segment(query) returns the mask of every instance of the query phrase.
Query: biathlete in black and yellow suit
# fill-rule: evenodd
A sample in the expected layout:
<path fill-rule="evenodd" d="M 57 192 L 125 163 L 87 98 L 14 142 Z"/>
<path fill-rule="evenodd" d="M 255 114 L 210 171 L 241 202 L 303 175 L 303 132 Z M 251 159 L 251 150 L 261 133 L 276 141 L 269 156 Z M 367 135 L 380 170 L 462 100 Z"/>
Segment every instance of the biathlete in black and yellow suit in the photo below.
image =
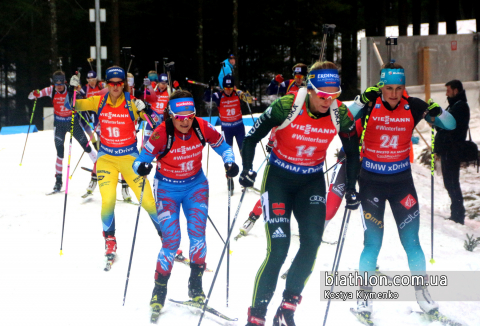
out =
<path fill-rule="evenodd" d="M 293 317 L 297 305 L 301 299 L 301 294 L 313 268 L 322 238 L 326 213 L 326 193 L 323 169 L 327 148 L 335 136 L 339 133 L 347 158 L 347 208 L 352 209 L 358 208 L 359 203 L 355 189 L 356 175 L 359 164 L 359 156 L 358 141 L 353 118 L 348 108 L 337 99 L 341 93 L 339 75 L 336 66 L 330 62 L 317 62 L 311 68 L 309 74 L 308 89 L 302 88 L 275 101 L 260 117 L 245 139 L 242 152 L 243 168 L 239 182 L 245 187 L 252 187 L 257 173 L 251 171 L 256 144 L 269 133 L 272 128 L 277 127 L 272 152 L 264 174 L 262 185 L 262 201 L 267 241 L 267 255 L 257 274 L 254 285 L 252 305 L 248 313 L 248 326 L 264 325 L 268 305 L 273 296 L 280 270 L 287 256 L 290 243 L 290 224 L 292 211 L 298 223 L 300 238 L 300 247 L 289 270 L 282 302 L 275 315 L 273 325 L 295 325 Z"/>
<path fill-rule="evenodd" d="M 126 77 L 125 72 L 122 68 L 114 66 L 106 70 L 106 77 L 108 93 L 103 96 L 94 96 L 87 99 L 77 100 L 75 106 L 75 111 L 94 111 L 98 115 L 100 126 L 100 148 L 97 161 L 97 173 L 102 200 L 101 216 L 106 244 L 106 256 L 113 262 L 116 252 L 115 224 L 114 211 L 116 200 L 116 191 L 119 173 L 121 173 L 126 181 L 133 191 L 138 199 L 140 199 L 143 178 L 137 175 L 132 168 L 132 164 L 138 156 L 135 122 L 139 116 L 143 119 L 147 119 L 147 115 L 142 110 L 146 107 L 141 100 L 131 101 L 128 84 L 125 84 Z M 142 202 L 142 206 L 149 214 L 156 228 L 160 231 L 154 199 L 148 179 L 146 180 Z M 69 93 L 65 105 L 69 109 L 71 109 L 72 93 Z M 74 87 L 78 81 L 78 77 L 73 75 L 71 82 Z"/>

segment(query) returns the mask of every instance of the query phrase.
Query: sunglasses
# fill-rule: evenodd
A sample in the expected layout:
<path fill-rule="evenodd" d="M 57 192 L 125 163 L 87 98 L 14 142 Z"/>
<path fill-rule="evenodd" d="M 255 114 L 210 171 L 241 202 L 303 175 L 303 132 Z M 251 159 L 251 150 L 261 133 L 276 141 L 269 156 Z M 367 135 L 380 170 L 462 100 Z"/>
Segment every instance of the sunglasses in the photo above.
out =
<path fill-rule="evenodd" d="M 311 83 L 310 83 L 317 95 L 320 99 L 326 100 L 330 99 L 334 100 L 338 98 L 341 94 L 342 91 L 340 85 L 339 87 L 339 91 L 332 93 L 322 91 L 318 89 Z"/>
<path fill-rule="evenodd" d="M 124 81 L 117 82 L 107 81 L 107 84 L 112 87 L 118 86 L 119 87 L 123 87 L 124 85 Z"/>
<path fill-rule="evenodd" d="M 229 90 L 227 91 L 233 90 L 233 87 L 224 87 L 224 90 Z"/>
<path fill-rule="evenodd" d="M 297 74 L 293 77 L 297 79 L 302 79 L 303 81 L 304 77 L 305 76 L 298 74 Z"/>
<path fill-rule="evenodd" d="M 186 115 L 173 114 L 173 117 L 177 120 L 178 120 L 182 122 L 189 121 L 193 120 L 196 114 L 196 111 L 193 112 L 193 113 Z"/>

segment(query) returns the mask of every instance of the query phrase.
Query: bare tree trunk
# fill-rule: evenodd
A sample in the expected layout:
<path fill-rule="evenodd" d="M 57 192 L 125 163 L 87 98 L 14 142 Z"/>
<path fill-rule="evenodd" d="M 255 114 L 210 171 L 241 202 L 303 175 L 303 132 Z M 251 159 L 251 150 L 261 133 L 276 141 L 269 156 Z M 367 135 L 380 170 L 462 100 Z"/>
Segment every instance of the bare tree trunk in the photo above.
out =
<path fill-rule="evenodd" d="M 239 87 L 240 80 L 239 69 L 240 61 L 238 57 L 238 0 L 233 0 L 233 34 L 232 32 L 233 38 L 233 54 L 235 55 L 236 59 L 236 64 L 234 68 L 235 82 L 235 86 Z"/>
<path fill-rule="evenodd" d="M 50 14 L 51 37 L 51 67 L 52 73 L 57 70 L 58 51 L 57 28 L 57 22 L 56 5 L 55 0 L 49 0 Z"/>
<path fill-rule="evenodd" d="M 413 0 L 412 11 L 412 17 L 413 31 L 413 35 L 420 35 L 421 33 L 421 1 L 417 1 Z"/>
<path fill-rule="evenodd" d="M 198 76 L 199 80 L 203 82 L 205 81 L 204 70 L 204 60 L 203 53 L 204 55 L 203 42 L 203 0 L 199 0 L 198 5 L 198 47 L 197 51 L 198 57 Z"/>
<path fill-rule="evenodd" d="M 444 0 L 441 1 L 441 2 L 444 15 L 446 23 L 446 33 L 449 34 L 456 34 L 457 30 L 456 21 L 458 17 L 459 7 L 459 2 L 452 2 Z"/>
<path fill-rule="evenodd" d="M 428 7 L 430 8 L 428 11 L 429 31 L 429 35 L 437 35 L 438 33 L 439 13 L 439 0 L 429 0 L 428 3 Z"/>
<path fill-rule="evenodd" d="M 399 36 L 407 36 L 408 21 L 407 0 L 398 0 L 398 16 L 399 32 Z"/>
<path fill-rule="evenodd" d="M 120 42 L 119 17 L 119 0 L 112 0 L 112 54 L 113 64 L 116 65 L 120 65 Z M 129 67 L 123 67 L 126 69 Z"/>

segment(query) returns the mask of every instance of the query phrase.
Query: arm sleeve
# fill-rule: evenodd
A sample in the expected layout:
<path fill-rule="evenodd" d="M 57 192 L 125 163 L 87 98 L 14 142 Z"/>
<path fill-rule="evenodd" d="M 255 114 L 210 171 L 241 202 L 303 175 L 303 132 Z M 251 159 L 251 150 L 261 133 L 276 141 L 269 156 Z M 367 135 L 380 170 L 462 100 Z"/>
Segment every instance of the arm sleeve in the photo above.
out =
<path fill-rule="evenodd" d="M 38 97 L 43 97 L 47 96 L 51 97 L 53 92 L 53 86 L 50 86 L 45 88 L 40 91 L 40 96 Z M 28 98 L 28 99 L 33 100 L 36 98 L 33 94 L 33 91 L 29 93 Z"/>
<path fill-rule="evenodd" d="M 145 144 L 142 149 L 141 154 L 135 160 L 132 166 L 135 173 L 138 174 L 137 170 L 141 163 L 151 163 L 156 156 L 160 154 L 165 150 L 166 146 L 166 134 L 165 123 L 163 123 L 156 128 L 149 139 Z"/>
<path fill-rule="evenodd" d="M 281 125 L 285 120 L 290 112 L 294 101 L 294 94 L 289 94 L 273 102 L 258 119 L 255 124 L 246 136 L 242 148 L 243 171 L 247 171 L 252 169 L 252 164 L 254 157 L 256 144 L 269 133 L 272 128 Z"/>
<path fill-rule="evenodd" d="M 235 157 L 232 149 L 225 141 L 223 137 L 211 124 L 204 120 L 203 121 L 204 125 L 205 137 L 206 141 L 210 144 L 212 148 L 216 153 L 222 157 L 224 163 L 231 163 L 235 162 Z"/>
<path fill-rule="evenodd" d="M 279 86 L 275 79 L 272 79 L 272 80 L 268 86 L 266 90 L 266 94 L 269 95 L 275 95 L 277 94 L 277 90 Z"/>
<path fill-rule="evenodd" d="M 363 111 L 363 109 L 365 105 L 357 102 L 358 101 L 356 101 L 352 102 L 348 107 L 348 108 L 352 114 L 355 120 L 359 119 L 362 115 Z"/>
<path fill-rule="evenodd" d="M 358 147 L 359 140 L 356 131 L 355 118 L 354 120 L 353 115 L 350 111 L 346 106 L 342 104 L 339 108 L 340 118 L 340 130 L 339 134 L 346 156 L 346 189 L 352 190 L 355 189 L 355 186 L 360 165 L 359 154 L 359 145 Z"/>
<path fill-rule="evenodd" d="M 98 108 L 100 101 L 101 97 L 99 96 L 93 96 L 87 99 L 79 99 L 75 101 L 75 111 L 93 111 L 96 113 L 98 112 Z M 72 110 L 73 95 L 69 94 L 66 96 L 65 103 L 65 108 L 71 110 Z"/>
<path fill-rule="evenodd" d="M 429 123 L 433 123 L 434 126 L 439 127 L 446 130 L 453 130 L 456 126 L 456 122 L 454 117 L 448 112 L 442 109 L 442 113 L 438 116 L 432 118 L 428 113 L 428 104 L 420 99 L 412 97 L 410 97 L 408 101 L 410 105 L 415 122 L 415 126 L 421 120 L 425 112 L 427 112 L 424 119 Z"/>

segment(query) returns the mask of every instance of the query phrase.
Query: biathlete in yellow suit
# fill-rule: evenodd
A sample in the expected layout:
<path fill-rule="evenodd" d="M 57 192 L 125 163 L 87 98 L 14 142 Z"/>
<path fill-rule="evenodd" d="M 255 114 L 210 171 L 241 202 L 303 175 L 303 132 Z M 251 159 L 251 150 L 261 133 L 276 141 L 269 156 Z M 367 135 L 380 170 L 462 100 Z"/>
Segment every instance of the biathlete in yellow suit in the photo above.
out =
<path fill-rule="evenodd" d="M 103 226 L 103 233 L 106 243 L 107 271 L 115 259 L 117 246 L 115 235 L 115 221 L 114 210 L 116 202 L 116 191 L 119 172 L 121 173 L 139 201 L 140 200 L 143 178 L 137 175 L 132 169 L 132 165 L 139 154 L 137 147 L 135 124 L 139 116 L 145 120 L 149 118 L 147 114 L 142 111 L 145 107 L 144 103 L 139 100 L 131 101 L 125 71 L 121 67 L 115 66 L 106 69 L 106 79 L 108 92 L 102 96 L 93 96 L 87 99 L 76 100 L 75 111 L 93 111 L 98 114 L 101 133 L 97 164 L 97 174 L 102 200 L 101 218 Z M 142 202 L 142 206 L 149 214 L 160 235 L 160 228 L 158 222 L 156 208 L 149 181 L 146 180 Z M 66 108 L 70 109 L 74 91 L 70 91 L 65 104 Z M 78 77 L 74 75 L 71 79 L 71 85 L 75 87 L 79 82 Z"/>

